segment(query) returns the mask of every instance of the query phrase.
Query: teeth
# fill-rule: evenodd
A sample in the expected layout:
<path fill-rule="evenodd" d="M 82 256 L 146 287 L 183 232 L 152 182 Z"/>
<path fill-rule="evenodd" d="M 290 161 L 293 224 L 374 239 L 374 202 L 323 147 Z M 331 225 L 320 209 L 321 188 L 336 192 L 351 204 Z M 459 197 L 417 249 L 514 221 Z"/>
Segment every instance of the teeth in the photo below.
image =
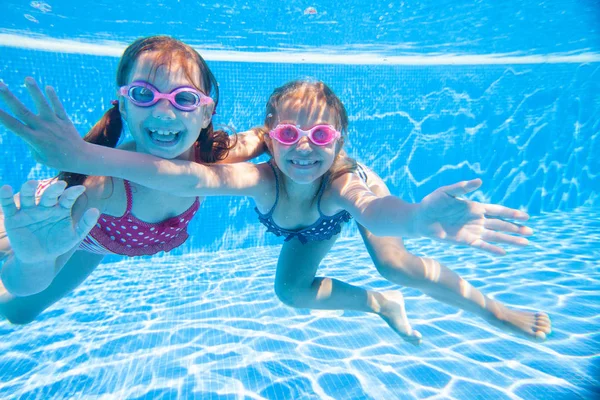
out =
<path fill-rule="evenodd" d="M 318 161 L 308 160 L 292 160 L 292 163 L 296 165 L 306 166 L 315 164 Z"/>
<path fill-rule="evenodd" d="M 179 131 L 161 130 L 159 130 L 149 129 L 150 132 L 153 133 L 166 136 L 171 135 L 175 135 L 179 133 Z"/>

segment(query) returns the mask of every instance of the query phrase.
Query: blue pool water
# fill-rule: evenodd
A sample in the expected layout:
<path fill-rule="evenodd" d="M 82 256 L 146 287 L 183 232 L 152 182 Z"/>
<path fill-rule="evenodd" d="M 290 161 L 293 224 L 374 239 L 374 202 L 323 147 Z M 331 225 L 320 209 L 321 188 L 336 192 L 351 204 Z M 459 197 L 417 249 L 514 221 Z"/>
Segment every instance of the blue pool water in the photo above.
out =
<path fill-rule="evenodd" d="M 500 259 L 466 250 L 438 245 L 426 240 L 407 241 L 410 250 L 442 261 L 480 289 L 519 308 L 546 310 L 553 320 L 554 332 L 545 343 L 535 343 L 497 330 L 481 320 L 424 296 L 415 289 L 403 290 L 410 319 L 425 338 L 419 349 L 405 343 L 380 319 L 372 314 L 324 312 L 292 309 L 281 304 L 272 290 L 278 246 L 220 252 L 197 252 L 175 257 L 159 257 L 102 264 L 88 281 L 29 326 L 16 327 L 1 323 L 0 362 L 0 398 L 120 398 L 169 399 L 179 398 L 356 399 L 430 398 L 481 399 L 592 399 L 598 362 L 600 271 L 596 254 L 589 251 L 600 238 L 599 211 L 584 208 L 568 214 L 550 212 L 533 218 L 531 226 L 542 234 L 526 249 Z M 399 290 L 377 274 L 358 237 L 341 240 L 324 262 L 322 273 L 358 285 L 384 290 Z"/>
<path fill-rule="evenodd" d="M 86 282 L 27 326 L 15 326 L 0 320 L 0 398 L 79 398 L 384 399 L 443 398 L 530 399 L 589 399 L 599 395 L 600 357 L 600 156 L 600 6 L 594 1 L 516 2 L 513 8 L 490 1 L 468 2 L 349 2 L 346 8 L 333 1 L 280 3 L 254 2 L 131 4 L 83 2 L 76 9 L 68 1 L 22 2 L 11 0 L 0 5 L 0 79 L 29 104 L 22 82 L 27 75 L 54 86 L 80 133 L 88 130 L 114 99 L 114 72 L 124 45 L 139 36 L 165 32 L 187 41 L 205 55 L 220 84 L 221 100 L 215 121 L 240 131 L 262 123 L 264 104 L 272 89 L 293 78 L 312 76 L 327 82 L 346 104 L 350 120 L 348 152 L 380 174 L 394 194 L 415 202 L 439 186 L 478 176 L 485 182 L 472 198 L 523 209 L 533 215 L 530 225 L 536 232 L 527 249 L 513 249 L 503 258 L 419 239 L 406 241 L 411 252 L 443 262 L 485 293 L 518 308 L 548 312 L 554 331 L 545 343 L 534 343 L 501 331 L 467 313 L 437 302 L 415 290 L 392 285 L 378 275 L 352 222 L 318 273 L 377 290 L 402 290 L 411 323 L 424 335 L 419 349 L 402 342 L 382 320 L 371 314 L 326 312 L 292 309 L 282 304 L 273 293 L 273 281 L 280 240 L 264 234 L 247 199 L 208 198 L 190 227 L 191 237 L 183 246 L 166 255 L 125 260 L 109 256 Z M 49 177 L 55 172 L 36 164 L 20 141 L 0 127 L 0 181 L 17 188 L 24 180 Z M 316 15 L 303 13 L 314 6 Z"/>

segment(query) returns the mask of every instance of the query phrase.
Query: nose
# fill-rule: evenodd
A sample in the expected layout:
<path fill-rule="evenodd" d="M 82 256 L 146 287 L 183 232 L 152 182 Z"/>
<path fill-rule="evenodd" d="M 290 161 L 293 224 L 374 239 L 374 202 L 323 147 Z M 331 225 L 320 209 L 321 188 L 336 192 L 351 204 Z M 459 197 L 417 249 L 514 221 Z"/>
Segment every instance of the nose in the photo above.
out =
<path fill-rule="evenodd" d="M 311 144 L 310 140 L 306 137 L 302 137 L 296 145 L 295 151 L 302 153 L 308 153 L 312 151 L 313 150 Z"/>
<path fill-rule="evenodd" d="M 152 115 L 156 118 L 162 120 L 172 120 L 176 119 L 176 115 L 174 111 L 174 108 L 167 99 L 160 99 L 153 107 Z"/>

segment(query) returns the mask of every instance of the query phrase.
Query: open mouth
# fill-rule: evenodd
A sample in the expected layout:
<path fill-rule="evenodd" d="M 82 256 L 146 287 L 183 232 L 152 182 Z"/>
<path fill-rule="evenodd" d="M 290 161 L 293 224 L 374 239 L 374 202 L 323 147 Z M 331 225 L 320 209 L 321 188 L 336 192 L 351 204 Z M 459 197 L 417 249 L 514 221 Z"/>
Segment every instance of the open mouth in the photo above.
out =
<path fill-rule="evenodd" d="M 159 146 L 167 147 L 172 146 L 178 143 L 180 139 L 181 135 L 181 131 L 168 130 L 156 129 L 150 129 L 146 128 L 146 131 L 150 137 L 153 143 Z"/>
<path fill-rule="evenodd" d="M 319 164 L 319 161 L 315 160 L 304 160 L 292 159 L 294 160 L 290 160 L 290 162 L 293 166 L 298 168 L 305 169 L 311 168 Z"/>

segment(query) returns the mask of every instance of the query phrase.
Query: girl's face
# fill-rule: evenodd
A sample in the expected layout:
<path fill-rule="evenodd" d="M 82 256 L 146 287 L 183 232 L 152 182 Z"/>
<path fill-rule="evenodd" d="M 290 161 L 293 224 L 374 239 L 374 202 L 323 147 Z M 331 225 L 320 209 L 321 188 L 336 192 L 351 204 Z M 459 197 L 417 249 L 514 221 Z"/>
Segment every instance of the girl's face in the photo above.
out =
<path fill-rule="evenodd" d="M 294 182 L 302 184 L 309 184 L 323 176 L 331 167 L 335 161 L 338 140 L 323 146 L 316 145 L 310 141 L 308 137 L 302 137 L 297 143 L 290 145 L 285 145 L 267 136 L 274 162 L 282 172 Z M 336 127 L 337 117 L 336 113 L 331 111 L 324 101 L 314 100 L 307 101 L 308 96 L 299 96 L 283 100 L 277 110 L 276 114 L 278 118 L 273 127 L 279 124 L 291 124 L 307 131 L 316 125 L 324 124 Z"/>
<path fill-rule="evenodd" d="M 152 106 L 144 107 L 134 105 L 125 97 L 121 95 L 119 104 L 121 113 L 136 143 L 136 150 L 142 152 L 169 159 L 177 158 L 188 159 L 193 159 L 193 145 L 197 139 L 201 130 L 209 125 L 212 115 L 212 107 L 202 106 L 192 111 L 182 111 L 176 108 L 166 99 L 162 99 Z M 199 78 L 199 68 L 196 64 L 192 66 L 191 72 L 198 80 L 193 82 L 188 79 L 185 72 L 185 66 L 175 60 L 168 66 L 162 66 L 155 70 L 156 53 L 151 52 L 141 53 L 131 71 L 127 84 L 136 81 L 147 81 L 155 87 L 162 93 L 169 93 L 178 87 L 185 86 L 199 87 L 204 91 Z"/>

